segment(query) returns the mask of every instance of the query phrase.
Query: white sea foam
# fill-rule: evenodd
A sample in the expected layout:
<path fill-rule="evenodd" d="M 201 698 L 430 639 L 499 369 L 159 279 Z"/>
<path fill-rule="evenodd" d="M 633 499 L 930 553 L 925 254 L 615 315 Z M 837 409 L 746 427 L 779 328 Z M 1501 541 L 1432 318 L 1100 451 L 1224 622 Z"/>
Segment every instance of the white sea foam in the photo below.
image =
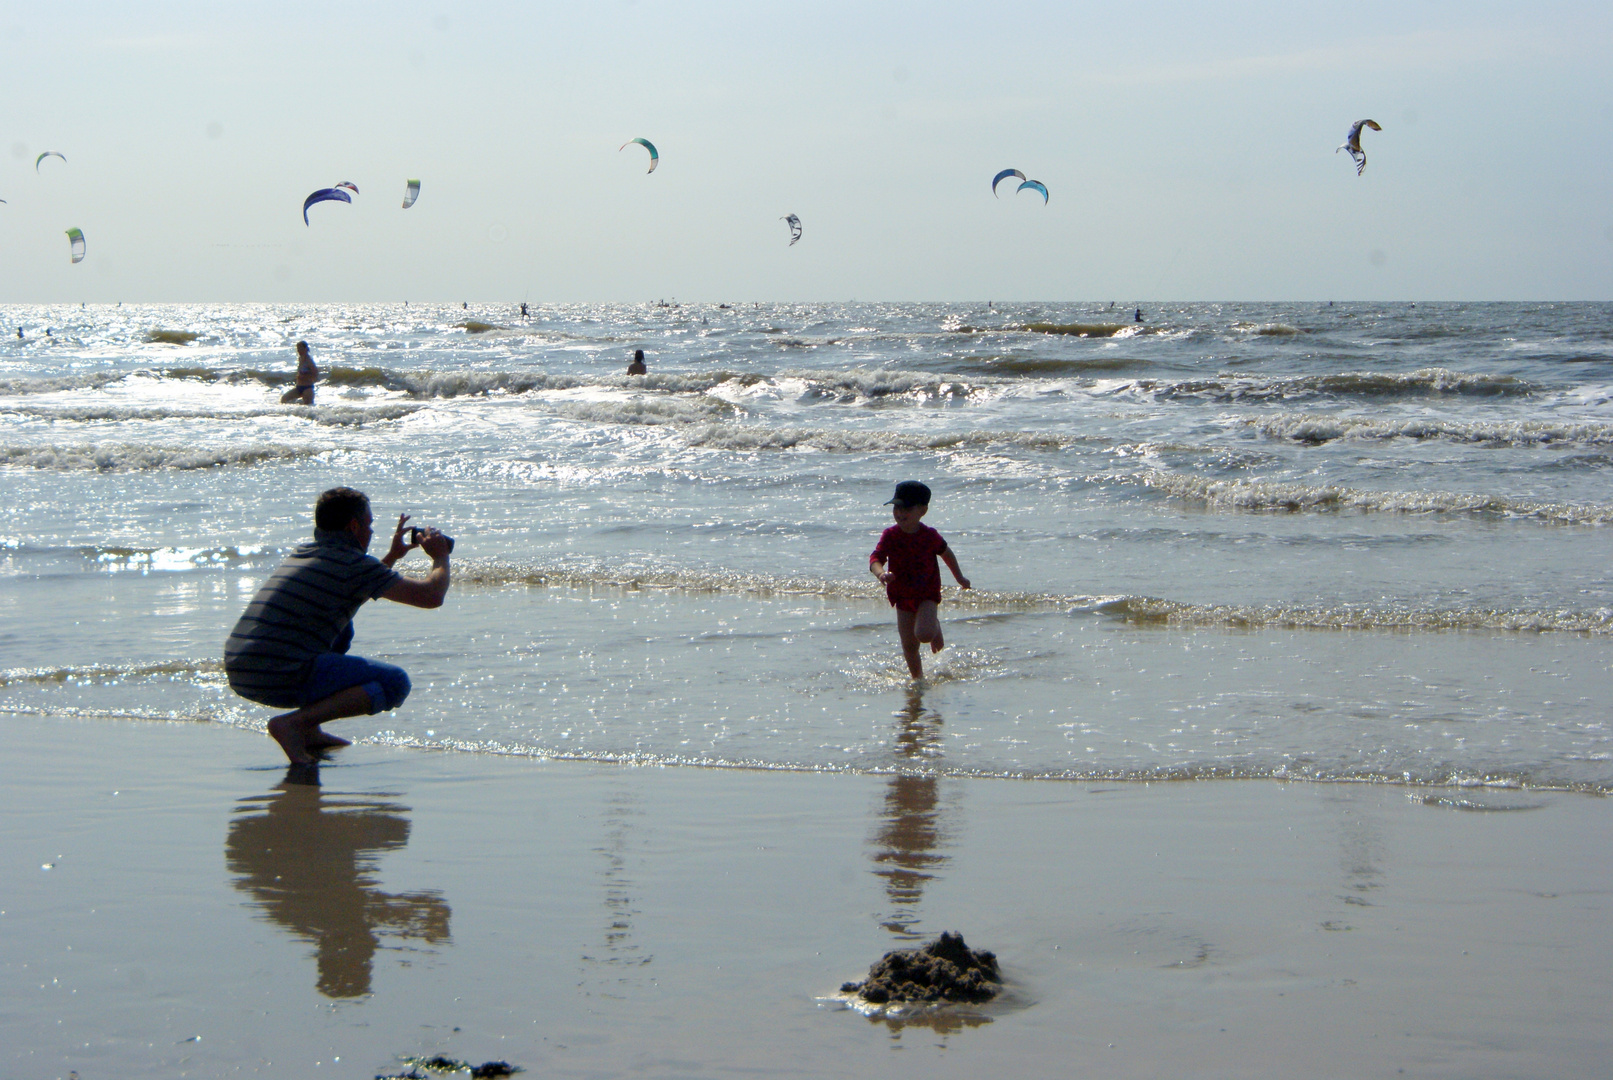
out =
<path fill-rule="evenodd" d="M 809 428 L 783 428 L 726 424 L 710 424 L 691 428 L 681 434 L 689 446 L 744 452 L 795 450 L 853 453 L 898 453 L 932 451 L 989 450 L 1020 450 L 1053 451 L 1093 441 L 1083 437 L 1031 431 L 1000 431 L 982 430 L 928 434 L 884 430 L 874 431 Z"/>
<path fill-rule="evenodd" d="M 1436 417 L 1412 417 L 1396 418 L 1300 414 L 1290 416 L 1249 418 L 1242 422 L 1268 436 L 1315 444 L 1340 439 L 1372 440 L 1402 438 L 1421 440 L 1436 439 L 1493 446 L 1596 445 L 1613 443 L 1613 423 L 1530 420 L 1504 421 L 1467 421 Z"/>
<path fill-rule="evenodd" d="M 1613 634 L 1613 608 L 1545 609 L 1434 608 L 1409 605 L 1197 604 L 1150 597 L 1039 592 L 947 589 L 944 610 L 970 618 L 1060 611 L 1075 615 L 1096 615 L 1141 625 L 1242 629 L 1254 627 L 1318 630 L 1446 631 L 1553 632 L 1593 634 Z M 591 565 L 516 564 L 489 560 L 458 563 L 455 582 L 475 588 L 503 588 L 511 585 L 608 591 L 621 594 L 658 593 L 743 596 L 759 599 L 813 597 L 884 607 L 884 588 L 872 580 L 779 576 L 722 570 L 706 571 Z M 1000 661 L 987 653 L 959 653 L 969 661 L 961 671 L 971 678 L 1000 666 Z"/>
<path fill-rule="evenodd" d="M 1242 374 L 1224 374 L 1212 379 L 1171 380 L 1145 379 L 1106 382 L 1100 385 L 1101 392 L 1166 400 L 1174 398 L 1197 398 L 1220 402 L 1279 400 L 1326 396 L 1350 396 L 1376 398 L 1418 397 L 1444 395 L 1491 396 L 1513 396 L 1534 393 L 1534 385 L 1509 375 L 1455 372 L 1442 368 L 1428 368 L 1406 373 L 1363 372 L 1271 377 Z"/>
<path fill-rule="evenodd" d="M 123 443 L 23 446 L 0 447 L 0 466 L 22 467 L 46 470 L 116 472 L 132 471 L 209 469 L 228 466 L 252 466 L 270 462 L 313 457 L 327 450 L 263 444 L 217 449 Z"/>
<path fill-rule="evenodd" d="M 177 659 L 171 660 L 123 665 L 113 664 L 97 664 L 73 666 L 0 669 L 0 687 L 12 686 L 119 682 L 134 679 L 170 679 L 178 681 L 194 681 L 204 677 L 216 682 L 223 671 L 222 661 L 209 659 Z"/>
<path fill-rule="evenodd" d="M 726 401 L 705 397 L 653 397 L 638 395 L 625 400 L 601 401 L 551 401 L 544 404 L 551 413 L 571 419 L 596 423 L 653 425 L 690 424 L 734 415 L 740 411 L 738 407 Z"/>
<path fill-rule="evenodd" d="M 399 419 L 418 411 L 426 406 L 383 403 L 365 407 L 285 405 L 269 408 L 218 409 L 150 406 L 102 405 L 36 406 L 0 406 L 0 413 L 10 414 L 59 422 L 93 423 L 98 422 L 185 420 L 241 421 L 271 417 L 295 417 L 326 426 L 355 427 Z"/>
<path fill-rule="evenodd" d="M 1254 511 L 1342 511 L 1408 513 L 1479 514 L 1535 520 L 1553 524 L 1583 525 L 1613 523 L 1613 506 L 1552 503 L 1503 496 L 1449 492 L 1378 491 L 1333 485 L 1311 485 L 1293 482 L 1246 480 L 1219 480 L 1152 469 L 1138 473 L 1092 478 L 1099 482 L 1136 483 L 1175 497 L 1202 502 L 1212 506 Z"/>
<path fill-rule="evenodd" d="M 97 389 L 126 378 L 126 373 L 112 372 L 97 372 L 80 375 L 49 377 L 17 377 L 0 379 L 0 396 L 41 394 L 88 389 Z"/>

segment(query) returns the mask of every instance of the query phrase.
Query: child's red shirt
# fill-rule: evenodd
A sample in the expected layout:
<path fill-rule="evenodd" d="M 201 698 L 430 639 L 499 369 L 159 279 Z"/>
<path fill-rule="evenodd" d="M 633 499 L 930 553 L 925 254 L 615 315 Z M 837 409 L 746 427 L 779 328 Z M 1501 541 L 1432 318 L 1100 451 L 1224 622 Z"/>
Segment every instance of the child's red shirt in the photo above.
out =
<path fill-rule="evenodd" d="M 920 523 L 915 533 L 904 533 L 898 524 L 885 529 L 870 557 L 870 562 L 883 562 L 893 579 L 886 585 L 887 598 L 892 605 L 903 611 L 914 612 L 919 603 L 927 600 L 939 603 L 941 599 L 941 580 L 937 557 L 947 549 L 947 544 L 937 530 Z"/>

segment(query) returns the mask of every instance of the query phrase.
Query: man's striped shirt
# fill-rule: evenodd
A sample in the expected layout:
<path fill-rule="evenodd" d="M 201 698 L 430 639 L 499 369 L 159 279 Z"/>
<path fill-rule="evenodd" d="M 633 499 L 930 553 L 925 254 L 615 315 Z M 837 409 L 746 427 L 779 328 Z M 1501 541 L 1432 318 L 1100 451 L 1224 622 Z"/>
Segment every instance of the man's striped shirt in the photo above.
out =
<path fill-rule="evenodd" d="M 301 705 L 300 691 L 312 675 L 314 659 L 330 649 L 364 601 L 378 597 L 400 579 L 400 575 L 360 549 L 346 531 L 315 530 L 315 540 L 294 550 L 260 588 L 233 629 L 225 647 L 225 667 L 231 687 L 244 698 L 273 707 L 294 708 Z"/>

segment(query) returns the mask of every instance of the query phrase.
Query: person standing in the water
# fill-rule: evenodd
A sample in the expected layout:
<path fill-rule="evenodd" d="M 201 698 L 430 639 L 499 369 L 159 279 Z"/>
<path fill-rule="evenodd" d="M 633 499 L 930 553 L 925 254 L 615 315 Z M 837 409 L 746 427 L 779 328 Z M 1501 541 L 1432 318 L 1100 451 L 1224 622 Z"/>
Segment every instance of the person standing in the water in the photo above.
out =
<path fill-rule="evenodd" d="M 315 383 L 319 380 L 319 371 L 311 356 L 310 350 L 306 341 L 299 341 L 297 345 L 298 365 L 295 385 L 281 397 L 281 404 L 301 404 L 310 406 L 314 404 Z"/>
<path fill-rule="evenodd" d="M 647 373 L 647 368 L 644 359 L 644 353 L 642 349 L 635 349 L 633 360 L 627 369 L 626 373 L 630 375 L 643 375 Z"/>
<path fill-rule="evenodd" d="M 1134 315 L 1134 321 L 1141 324 L 1144 320 L 1140 307 L 1136 308 Z"/>

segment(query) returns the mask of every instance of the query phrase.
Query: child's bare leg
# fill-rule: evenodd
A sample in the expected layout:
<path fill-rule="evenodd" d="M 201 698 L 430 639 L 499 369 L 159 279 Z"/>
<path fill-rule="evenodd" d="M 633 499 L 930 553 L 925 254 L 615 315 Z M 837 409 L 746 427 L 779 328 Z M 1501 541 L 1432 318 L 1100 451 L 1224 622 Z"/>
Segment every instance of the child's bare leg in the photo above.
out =
<path fill-rule="evenodd" d="M 330 720 L 368 714 L 370 707 L 369 693 L 362 685 L 348 688 L 303 708 L 271 718 L 267 731 L 279 744 L 292 764 L 306 764 L 313 761 L 308 749 L 339 744 L 345 745 L 346 741 L 319 730 L 319 725 Z"/>
<path fill-rule="evenodd" d="M 923 677 L 923 672 L 919 646 L 919 640 L 915 632 L 916 613 L 897 609 L 897 625 L 904 656 L 912 678 L 919 679 Z"/>
<path fill-rule="evenodd" d="M 937 606 L 932 600 L 919 603 L 915 618 L 915 636 L 917 641 L 930 643 L 933 653 L 939 653 L 944 647 L 944 640 L 938 617 Z"/>

